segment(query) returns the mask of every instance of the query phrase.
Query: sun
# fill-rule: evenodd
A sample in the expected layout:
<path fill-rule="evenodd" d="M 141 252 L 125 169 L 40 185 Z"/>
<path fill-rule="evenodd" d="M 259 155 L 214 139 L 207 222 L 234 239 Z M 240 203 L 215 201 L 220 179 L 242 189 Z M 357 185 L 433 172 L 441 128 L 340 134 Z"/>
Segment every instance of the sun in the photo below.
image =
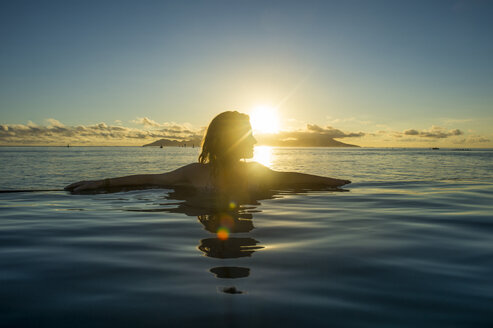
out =
<path fill-rule="evenodd" d="M 250 120 L 254 133 L 271 134 L 278 133 L 280 125 L 279 119 L 276 108 L 268 106 L 263 105 L 254 107 L 250 112 Z"/>

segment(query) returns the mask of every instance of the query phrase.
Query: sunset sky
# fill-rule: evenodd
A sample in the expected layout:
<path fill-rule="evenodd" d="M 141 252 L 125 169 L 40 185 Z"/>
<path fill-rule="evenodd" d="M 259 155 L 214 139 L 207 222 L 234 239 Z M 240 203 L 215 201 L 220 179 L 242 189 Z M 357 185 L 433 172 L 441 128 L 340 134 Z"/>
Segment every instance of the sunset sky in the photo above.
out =
<path fill-rule="evenodd" d="M 259 107 L 276 112 L 279 119 L 278 131 L 285 136 L 307 133 L 319 133 L 346 143 L 376 147 L 493 147 L 493 1 L 216 1 L 3 1 L 0 6 L 0 145 L 58 144 L 141 145 L 162 138 L 184 138 L 201 133 L 213 116 L 227 109 L 250 113 Z"/>

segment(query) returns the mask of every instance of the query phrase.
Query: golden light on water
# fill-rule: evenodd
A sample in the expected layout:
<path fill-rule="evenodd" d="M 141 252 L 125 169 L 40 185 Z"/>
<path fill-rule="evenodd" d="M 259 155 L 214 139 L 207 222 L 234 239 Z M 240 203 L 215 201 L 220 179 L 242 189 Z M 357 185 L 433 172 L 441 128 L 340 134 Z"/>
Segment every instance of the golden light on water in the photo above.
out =
<path fill-rule="evenodd" d="M 272 163 L 272 147 L 266 146 L 255 146 L 254 150 L 254 154 L 253 161 L 257 162 L 265 166 L 270 167 L 271 167 Z"/>
<path fill-rule="evenodd" d="M 277 111 L 277 109 L 273 107 L 262 105 L 254 108 L 250 112 L 250 121 L 254 132 L 263 134 L 272 133 L 278 133 L 280 128 L 280 123 Z"/>

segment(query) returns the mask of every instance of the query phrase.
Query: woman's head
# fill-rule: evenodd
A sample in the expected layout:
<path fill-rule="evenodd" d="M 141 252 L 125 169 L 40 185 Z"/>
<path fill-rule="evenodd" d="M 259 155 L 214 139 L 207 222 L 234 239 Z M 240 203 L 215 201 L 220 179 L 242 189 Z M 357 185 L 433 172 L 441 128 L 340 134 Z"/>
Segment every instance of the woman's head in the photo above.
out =
<path fill-rule="evenodd" d="M 202 145 L 202 151 L 199 157 L 199 163 L 211 163 L 212 165 L 221 164 L 230 164 L 242 158 L 249 158 L 253 157 L 253 146 L 256 142 L 252 134 L 249 116 L 235 111 L 227 111 L 218 115 L 212 120 L 207 129 Z"/>

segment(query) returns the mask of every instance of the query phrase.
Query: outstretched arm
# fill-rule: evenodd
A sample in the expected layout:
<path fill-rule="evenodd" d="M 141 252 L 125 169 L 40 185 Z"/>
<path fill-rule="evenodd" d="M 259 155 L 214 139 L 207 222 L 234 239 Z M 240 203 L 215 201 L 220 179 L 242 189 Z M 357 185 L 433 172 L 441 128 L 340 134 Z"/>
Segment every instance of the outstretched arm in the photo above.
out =
<path fill-rule="evenodd" d="M 295 186 L 306 187 L 339 187 L 343 185 L 351 183 L 351 181 L 320 176 L 314 175 L 295 172 L 283 172 L 273 171 L 274 180 L 276 185 L 283 186 L 290 186 L 297 187 Z"/>
<path fill-rule="evenodd" d="M 84 181 L 80 181 L 69 185 L 64 188 L 66 190 L 77 193 L 83 191 L 115 187 L 128 187 L 151 186 L 173 187 L 181 184 L 185 184 L 188 180 L 188 174 L 194 164 L 191 164 L 163 174 L 147 174 L 124 176 L 125 177 L 109 178 L 100 180 Z"/>
<path fill-rule="evenodd" d="M 260 182 L 270 188 L 297 187 L 315 188 L 322 187 L 339 187 L 343 185 L 351 183 L 351 181 L 308 174 L 295 172 L 281 172 L 272 170 L 260 164 L 255 163 L 253 168 Z"/>

